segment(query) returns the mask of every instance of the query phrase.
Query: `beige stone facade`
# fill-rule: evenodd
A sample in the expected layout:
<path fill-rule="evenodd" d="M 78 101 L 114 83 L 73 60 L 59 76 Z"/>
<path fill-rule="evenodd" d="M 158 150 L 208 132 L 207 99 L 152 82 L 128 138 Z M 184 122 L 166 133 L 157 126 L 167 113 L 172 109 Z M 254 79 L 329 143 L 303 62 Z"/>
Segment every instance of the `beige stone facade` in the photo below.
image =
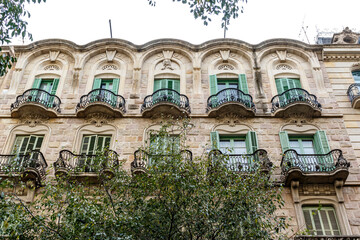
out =
<path fill-rule="evenodd" d="M 257 132 L 258 148 L 266 150 L 275 168 L 273 179 L 284 184 L 291 175 L 285 176 L 281 168 L 283 153 L 279 132 L 285 131 L 291 136 L 312 136 L 319 131 L 325 131 L 331 151 L 339 148 L 351 167 L 343 166 L 340 174 L 337 170 L 324 172 L 318 171 L 292 178 L 284 188 L 283 194 L 286 204 L 279 214 L 291 217 L 290 225 L 295 233 L 305 229 L 303 207 L 317 205 L 331 206 L 336 213 L 341 235 L 360 235 L 360 109 L 354 109 L 347 95 L 347 89 L 354 81 L 352 71 L 360 68 L 360 45 L 310 45 L 294 40 L 270 40 L 254 45 L 232 39 L 212 40 L 197 46 L 183 41 L 171 39 L 156 40 L 140 46 L 119 39 L 104 39 L 80 46 L 69 41 L 53 39 L 40 41 L 24 46 L 3 47 L 17 57 L 17 61 L 7 75 L 0 78 L 0 154 L 11 154 L 16 136 L 25 135 L 43 135 L 44 139 L 40 149 L 49 165 L 50 176 L 54 175 L 53 163 L 58 159 L 60 151 L 66 149 L 79 154 L 84 135 L 96 134 L 111 135 L 110 149 L 117 152 L 125 167 L 130 171 L 135 151 L 144 145 L 150 128 L 161 123 L 161 114 L 188 115 L 195 126 L 188 135 L 187 144 L 195 157 L 211 149 L 210 133 L 216 131 L 222 132 L 226 135 L 240 135 L 250 131 Z M 241 75 L 246 75 L 247 86 L 256 110 L 238 101 L 230 101 L 208 111 L 208 99 L 212 92 L 209 78 L 214 74 L 220 79 L 234 79 Z M 120 110 L 102 103 L 85 105 L 83 116 L 77 108 L 81 97 L 92 91 L 94 80 L 99 79 L 120 79 L 117 93 L 125 99 L 125 109 Z M 175 79 L 180 81 L 179 93 L 187 96 L 190 110 L 172 103 L 157 103 L 142 110 L 145 97 L 154 93 L 154 79 Z M 56 95 L 61 101 L 59 112 L 51 106 L 43 106 L 38 102 L 24 101 L 15 106 L 16 98 L 34 86 L 34 80 L 39 79 L 59 79 Z M 301 99 L 276 108 L 273 99 L 278 93 L 276 79 L 299 79 L 304 90 L 317 97 L 316 103 Z M 289 231 L 289 236 L 295 234 Z"/>

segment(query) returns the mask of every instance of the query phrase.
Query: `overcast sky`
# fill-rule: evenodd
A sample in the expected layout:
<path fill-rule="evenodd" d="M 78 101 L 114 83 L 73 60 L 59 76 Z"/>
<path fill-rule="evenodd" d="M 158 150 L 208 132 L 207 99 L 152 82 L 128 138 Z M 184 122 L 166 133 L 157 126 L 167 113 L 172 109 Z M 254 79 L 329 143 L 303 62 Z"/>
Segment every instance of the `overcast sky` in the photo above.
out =
<path fill-rule="evenodd" d="M 180 3 L 175 3 L 170 0 L 157 0 L 157 7 L 149 6 L 147 0 L 47 0 L 46 3 L 28 5 L 28 9 L 31 13 L 28 29 L 33 35 L 34 41 L 51 38 L 60 38 L 72 41 L 78 44 L 85 44 L 95 40 L 110 37 L 109 24 L 109 18 L 112 22 L 113 37 L 130 41 L 136 44 L 143 44 L 154 39 L 165 38 L 174 38 L 184 40 L 194 44 L 198 44 L 213 39 L 223 37 L 223 29 L 221 29 L 219 18 L 215 18 L 209 26 L 204 26 L 201 20 L 195 20 L 189 10 L 188 6 Z M 249 0 L 244 6 L 244 13 L 240 15 L 238 19 L 231 21 L 227 34 L 228 38 L 239 39 L 254 44 L 273 38 L 289 38 L 307 42 L 305 35 L 301 30 L 303 25 L 306 30 L 310 43 L 314 43 L 317 28 L 321 30 L 340 31 L 347 26 L 353 29 L 360 30 L 359 19 L 360 0 Z M 22 44 L 21 40 L 14 40 L 12 44 Z M 31 43 L 27 39 L 24 44 Z"/>

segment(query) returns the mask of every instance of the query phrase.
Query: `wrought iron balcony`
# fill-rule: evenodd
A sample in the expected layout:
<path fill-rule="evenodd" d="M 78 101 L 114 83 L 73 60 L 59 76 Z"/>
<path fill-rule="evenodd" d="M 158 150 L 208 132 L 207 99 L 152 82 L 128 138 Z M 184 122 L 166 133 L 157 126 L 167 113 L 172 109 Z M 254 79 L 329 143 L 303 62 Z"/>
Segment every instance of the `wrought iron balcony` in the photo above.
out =
<path fill-rule="evenodd" d="M 144 117 L 150 117 L 155 115 L 164 113 L 165 114 L 171 114 L 175 116 L 187 115 L 191 113 L 188 97 L 174 90 L 170 89 L 161 89 L 156 91 L 151 95 L 146 96 L 143 103 L 141 108 L 141 112 Z"/>
<path fill-rule="evenodd" d="M 121 117 L 126 112 L 125 103 L 125 99 L 120 95 L 115 95 L 112 91 L 105 89 L 94 89 L 86 95 L 81 96 L 80 101 L 77 105 L 76 108 L 77 115 L 80 117 L 84 117 L 92 113 L 96 113 L 100 112 L 116 117 Z"/>
<path fill-rule="evenodd" d="M 337 236 L 331 235 L 299 235 L 294 237 L 294 240 L 360 240 L 360 235 L 352 235 L 354 236 L 346 235 L 341 235 Z"/>
<path fill-rule="evenodd" d="M 40 186 L 42 181 L 45 180 L 45 169 L 47 165 L 46 161 L 43 155 L 40 151 L 35 151 L 35 150 L 28 153 L 29 154 L 19 155 L 12 154 L 6 155 L 0 155 L 0 175 L 7 177 L 15 177 L 20 176 L 23 181 L 31 180 L 35 181 L 36 186 Z"/>
<path fill-rule="evenodd" d="M 219 150 L 214 149 L 210 151 L 208 156 L 212 163 L 217 163 L 220 159 L 220 161 L 225 163 L 227 168 L 230 170 L 238 172 L 253 172 L 259 169 L 264 172 L 268 173 L 271 169 L 273 164 L 269 159 L 266 150 L 260 149 L 256 150 L 253 154 L 224 154 Z"/>
<path fill-rule="evenodd" d="M 285 91 L 281 94 L 275 96 L 271 99 L 272 105 L 272 112 L 276 116 L 282 117 L 282 116 L 291 114 L 292 113 L 301 113 L 307 116 L 313 117 L 314 116 L 321 116 L 321 104 L 317 101 L 317 97 L 315 95 L 311 94 L 305 90 L 300 88 L 294 88 Z"/>
<path fill-rule="evenodd" d="M 32 113 L 34 112 L 42 114 L 49 117 L 56 117 L 59 112 L 60 114 L 60 106 L 61 102 L 60 98 L 41 89 L 31 88 L 33 89 L 26 90 L 23 94 L 16 97 L 16 101 L 11 104 L 11 113 L 12 117 L 19 117 L 25 113 Z"/>
<path fill-rule="evenodd" d="M 116 152 L 111 150 L 105 151 L 103 155 L 99 154 L 90 155 L 82 154 L 75 154 L 68 150 L 61 150 L 59 153 L 59 157 L 55 163 L 54 162 L 55 174 L 57 176 L 61 174 L 68 173 L 75 175 L 80 173 L 99 173 L 105 171 L 110 172 L 119 165 L 118 156 Z"/>
<path fill-rule="evenodd" d="M 345 181 L 349 173 L 348 170 L 350 163 L 344 158 L 341 150 L 337 149 L 333 150 L 326 154 L 298 154 L 295 150 L 291 149 L 284 152 L 281 163 L 282 174 L 287 186 L 293 180 L 298 180 L 310 183 L 316 182 L 317 183 L 332 183 L 335 179 L 339 180 L 341 179 Z"/>
<path fill-rule="evenodd" d="M 216 94 L 209 97 L 207 101 L 207 106 L 206 111 L 211 117 L 215 117 L 223 113 L 235 112 L 242 115 L 247 116 L 254 116 L 256 111 L 254 102 L 251 95 L 243 93 L 241 90 L 234 88 L 228 88 L 220 91 Z"/>
<path fill-rule="evenodd" d="M 348 95 L 351 102 L 353 108 L 360 108 L 360 83 L 355 83 L 350 85 L 347 91 L 347 95 Z"/>
<path fill-rule="evenodd" d="M 138 150 L 134 152 L 134 160 L 131 164 L 131 169 L 133 173 L 145 172 L 147 168 L 153 164 L 159 159 L 166 159 L 166 157 L 169 157 L 173 155 L 161 155 L 151 154 L 143 150 Z M 183 150 L 179 152 L 178 156 L 179 156 L 181 160 L 188 161 L 192 161 L 192 152 L 188 150 Z"/>

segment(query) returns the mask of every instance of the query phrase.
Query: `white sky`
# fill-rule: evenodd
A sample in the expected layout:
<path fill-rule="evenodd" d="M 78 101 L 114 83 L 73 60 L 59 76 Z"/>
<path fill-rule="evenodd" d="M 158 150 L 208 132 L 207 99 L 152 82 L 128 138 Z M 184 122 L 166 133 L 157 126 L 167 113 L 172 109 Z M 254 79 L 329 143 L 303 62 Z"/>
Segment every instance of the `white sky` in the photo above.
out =
<path fill-rule="evenodd" d="M 149 41 L 161 38 L 174 38 L 184 40 L 194 44 L 198 44 L 213 39 L 223 37 L 223 29 L 221 29 L 219 18 L 215 19 L 209 26 L 204 26 L 201 20 L 195 20 L 187 5 L 167 0 L 157 0 L 157 7 L 149 6 L 147 0 L 47 0 L 46 3 L 28 5 L 31 16 L 28 29 L 33 35 L 34 41 L 51 38 L 59 38 L 69 40 L 79 44 L 85 44 L 95 40 L 110 37 L 109 24 L 107 20 L 111 19 L 112 23 L 113 37 L 130 41 L 136 44 L 143 44 Z M 341 31 L 346 26 L 359 29 L 359 16 L 360 0 L 249 0 L 244 6 L 244 13 L 240 15 L 238 19 L 232 20 L 226 37 L 238 39 L 254 44 L 273 38 L 289 38 L 308 42 L 303 34 L 299 35 L 302 26 L 306 27 L 310 43 L 314 43 L 314 38 L 316 34 L 316 27 L 321 30 Z M 12 44 L 22 44 L 21 40 L 14 40 Z M 27 39 L 24 44 L 31 43 Z"/>

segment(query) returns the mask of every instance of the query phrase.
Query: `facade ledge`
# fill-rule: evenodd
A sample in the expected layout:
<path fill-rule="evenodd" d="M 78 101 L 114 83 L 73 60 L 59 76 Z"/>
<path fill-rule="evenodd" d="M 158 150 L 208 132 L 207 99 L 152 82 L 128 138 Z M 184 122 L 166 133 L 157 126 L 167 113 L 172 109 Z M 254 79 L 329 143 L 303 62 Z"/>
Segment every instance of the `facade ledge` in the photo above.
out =
<path fill-rule="evenodd" d="M 360 240 L 360 235 L 352 235 L 354 236 L 348 235 L 341 235 L 337 236 L 323 235 L 311 236 L 303 235 L 299 235 L 294 237 L 294 240 Z"/>

